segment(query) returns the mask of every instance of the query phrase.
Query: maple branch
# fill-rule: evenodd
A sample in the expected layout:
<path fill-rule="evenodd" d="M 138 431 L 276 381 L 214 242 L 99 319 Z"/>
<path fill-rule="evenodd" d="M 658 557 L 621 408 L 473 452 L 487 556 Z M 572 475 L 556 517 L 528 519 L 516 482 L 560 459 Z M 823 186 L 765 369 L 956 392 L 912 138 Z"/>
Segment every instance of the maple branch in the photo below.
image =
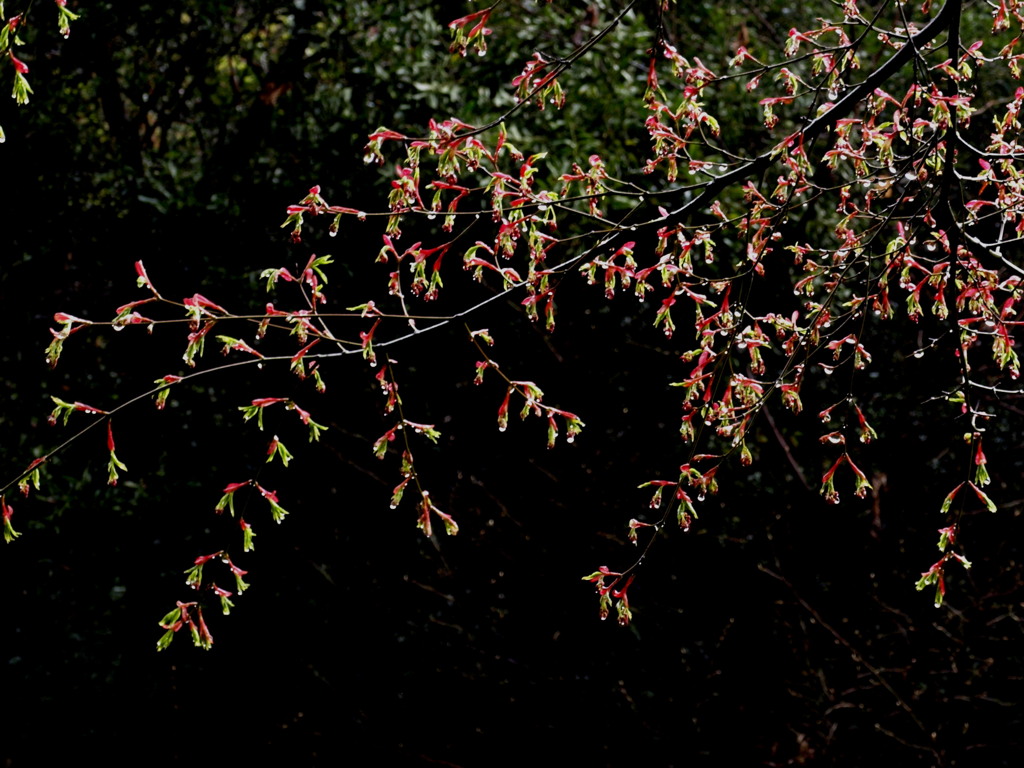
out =
<path fill-rule="evenodd" d="M 671 218 L 681 218 L 694 211 L 710 206 L 725 189 L 765 172 L 779 155 L 780 149 L 787 143 L 802 140 L 805 145 L 811 143 L 837 121 L 847 116 L 878 87 L 918 54 L 920 49 L 930 42 L 949 26 L 950 17 L 960 8 L 960 0 L 947 0 L 934 19 L 859 84 L 851 88 L 833 105 L 803 128 L 772 148 L 731 171 L 716 177 L 705 183 L 701 194 L 669 213 Z"/>
<path fill-rule="evenodd" d="M 518 102 L 501 115 L 485 124 L 464 132 L 454 134 L 447 143 L 452 143 L 484 133 L 506 122 L 510 117 L 530 103 L 545 87 L 571 67 L 579 59 L 585 55 L 611 32 L 632 9 L 639 0 L 631 0 L 614 19 L 571 53 L 568 57 L 556 60 L 551 73 L 543 78 L 543 82 L 532 89 Z M 406 138 L 404 142 L 421 141 L 431 141 L 430 136 L 420 138 Z"/>

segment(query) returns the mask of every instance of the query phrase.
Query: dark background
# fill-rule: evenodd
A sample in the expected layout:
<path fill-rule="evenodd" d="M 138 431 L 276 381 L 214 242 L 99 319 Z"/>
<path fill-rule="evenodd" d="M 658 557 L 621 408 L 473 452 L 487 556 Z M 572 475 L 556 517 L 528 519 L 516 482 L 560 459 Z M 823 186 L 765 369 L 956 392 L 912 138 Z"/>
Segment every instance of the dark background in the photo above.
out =
<path fill-rule="evenodd" d="M 802 416 L 768 406 L 778 430 L 761 420 L 751 471 L 733 465 L 692 530 L 658 539 L 630 591 L 636 622 L 627 629 L 599 621 L 587 572 L 633 563 L 625 523 L 648 512 L 639 483 L 671 475 L 687 455 L 677 436 L 679 399 L 665 385 L 685 375 L 681 343 L 666 341 L 628 295 L 609 302 L 576 280 L 559 288 L 559 328 L 551 336 L 525 322 L 515 301 L 495 302 L 471 322 L 496 334 L 494 356 L 510 376 L 537 381 L 549 402 L 580 414 L 588 426 L 576 443 L 545 451 L 543 423 L 516 419 L 499 435 L 493 418 L 504 391 L 495 379 L 473 387 L 475 352 L 457 326 L 391 350 L 409 419 L 439 425 L 441 443 L 416 445 L 417 462 L 437 505 L 460 521 L 460 535 L 432 542 L 416 530 L 412 501 L 389 511 L 387 500 L 398 477 L 397 455 L 376 462 L 369 444 L 388 428 L 371 370 L 354 358 L 324 364 L 325 397 L 279 371 L 245 369 L 176 389 L 163 414 L 143 403 L 115 420 L 119 456 L 129 467 L 117 489 L 107 488 L 102 430 L 84 436 L 45 468 L 43 491 L 28 501 L 9 496 L 22 537 L 2 550 L 2 754 L 11 766 L 49 765 L 72 754 L 154 764 L 257 755 L 298 765 L 374 762 L 483 766 L 543 759 L 602 765 L 861 765 L 884 754 L 906 765 L 1018 765 L 1021 755 L 1020 411 L 1012 401 L 991 404 L 999 414 L 986 440 L 999 514 L 967 510 L 963 543 L 974 569 L 950 572 L 948 602 L 938 611 L 913 582 L 934 560 L 941 499 L 959 479 L 962 430 L 951 405 L 930 399 L 953 375 L 931 360 L 909 358 L 928 328 L 896 323 L 877 332 L 874 372 L 858 386 L 881 438 L 861 453 L 878 489 L 872 498 L 825 506 L 816 479 L 826 468 L 815 414 L 837 398 L 821 385 L 805 387 Z M 121 3 L 89 2 L 66 43 L 51 30 L 50 7 L 33 7 L 22 50 L 36 93 L 27 109 L 4 104 L 2 303 L 5 310 L 0 454 L 8 477 L 73 432 L 46 426 L 51 395 L 110 408 L 181 368 L 182 328 L 87 330 L 73 336 L 56 372 L 42 360 L 54 311 L 106 320 L 120 304 L 140 297 L 132 264 L 142 258 L 161 292 L 176 299 L 199 292 L 236 312 L 259 311 L 268 299 L 257 274 L 266 267 L 302 268 L 310 252 L 335 254 L 327 296 L 340 309 L 381 293 L 387 271 L 373 264 L 381 227 L 370 222 L 331 241 L 317 225 L 295 246 L 279 228 L 284 208 L 317 182 L 332 203 L 382 208 L 387 174 L 360 162 L 365 134 L 379 123 L 412 133 L 433 115 L 492 116 L 509 105 L 502 89 L 536 45 L 559 53 L 602 7 L 513 5 L 496 29 L 486 64 L 451 60 L 441 25 L 466 11 L 459 3 Z M 647 138 L 621 107 L 643 79 L 651 20 L 640 13 L 609 40 L 607 54 L 573 72 L 579 97 L 565 113 L 523 118 L 512 135 L 525 149 L 583 161 L 597 148 L 623 173 L 637 173 Z M 209 606 L 213 651 L 194 650 L 183 633 L 166 653 L 155 653 L 159 617 L 187 595 L 182 572 L 196 555 L 240 545 L 235 528 L 212 512 L 222 486 L 258 473 L 292 514 L 277 528 L 254 499 L 255 553 L 238 557 L 252 586 L 228 619 Z M 671 34 L 723 53 L 744 37 L 779 41 L 794 21 L 783 8 L 753 11 L 728 5 L 677 12 Z M 294 397 L 330 429 L 311 446 L 293 415 L 268 411 L 268 423 L 297 455 L 293 468 L 263 467 L 265 438 L 241 420 L 236 406 L 269 395 Z M 454 270 L 437 312 L 451 311 L 489 294 Z M 757 130 L 759 109 L 740 100 L 725 109 L 735 134 Z"/>

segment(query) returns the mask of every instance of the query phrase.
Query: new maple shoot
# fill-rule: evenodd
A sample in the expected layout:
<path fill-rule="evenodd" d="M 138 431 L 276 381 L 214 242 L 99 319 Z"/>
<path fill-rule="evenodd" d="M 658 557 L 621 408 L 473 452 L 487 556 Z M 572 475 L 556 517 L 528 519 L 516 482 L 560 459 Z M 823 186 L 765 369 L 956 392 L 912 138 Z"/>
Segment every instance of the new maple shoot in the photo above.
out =
<path fill-rule="evenodd" d="M 185 370 L 157 378 L 153 389 L 107 410 L 57 400 L 52 420 L 87 414 L 93 421 L 2 489 L 38 487 L 40 468 L 65 445 L 101 423 L 108 423 L 111 483 L 126 466 L 115 457 L 110 416 L 153 396 L 162 408 L 172 387 L 239 366 L 285 366 L 310 387 L 300 402 L 273 392 L 237 406 L 262 431 L 266 409 L 294 412 L 313 443 L 328 428 L 315 420 L 317 395 L 329 392 L 331 372 L 363 360 L 373 373 L 390 427 L 367 448 L 394 467 L 393 509 L 413 490 L 419 529 L 433 537 L 437 521 L 455 535 L 459 510 L 439 510 L 413 456 L 418 446 L 439 440 L 437 426 L 414 421 L 418 406 L 398 394 L 402 370 L 390 356 L 393 349 L 425 343 L 434 330 L 463 323 L 477 359 L 474 383 L 497 381 L 497 429 L 507 429 L 510 412 L 546 422 L 549 448 L 579 435 L 587 416 L 547 403 L 541 385 L 499 364 L 503 328 L 475 328 L 475 315 L 490 303 L 513 296 L 527 318 L 556 333 L 556 299 L 566 281 L 585 280 L 610 298 L 630 289 L 640 301 L 639 312 L 683 364 L 679 378 L 681 456 L 639 487 L 653 489 L 648 509 L 628 521 L 628 536 L 642 555 L 620 571 L 603 566 L 584 578 L 596 585 L 602 619 L 614 608 L 622 625 L 632 620 L 628 591 L 644 558 L 670 528 L 690 530 L 709 494 L 756 459 L 752 448 L 766 404 L 775 399 L 799 414 L 805 387 L 829 387 L 833 399 L 820 413 L 823 501 L 836 505 L 845 491 L 862 498 L 872 493 L 869 445 L 878 435 L 866 397 L 875 341 L 892 326 L 906 327 L 925 341 L 907 352 L 934 357 L 949 373 L 949 384 L 921 394 L 945 399 L 962 436 L 963 481 L 941 503 L 940 555 L 916 586 L 936 586 L 935 604 L 943 602 L 947 564 L 969 566 L 958 535 L 965 511 L 998 508 L 983 489 L 991 482 L 982 446 L 993 398 L 1020 395 L 1016 309 L 1024 270 L 1013 258 L 1024 229 L 1019 115 L 1024 88 L 1004 88 L 1007 78 L 1019 78 L 1024 10 L 1016 1 L 966 9 L 960 1 L 921 4 L 836 2 L 807 28 L 792 28 L 774 51 L 739 47 L 728 55 L 693 51 L 671 36 L 673 4 L 624 3 L 560 57 L 528 50 L 513 82 L 514 106 L 478 125 L 455 117 L 432 119 L 419 136 L 382 126 L 370 133 L 364 159 L 395 167 L 387 204 L 374 209 L 328 203 L 318 185 L 285 212 L 302 269 L 268 268 L 261 277 L 282 298 L 251 314 L 197 294 L 177 302 L 162 295 L 140 260 L 137 281 L 146 296 L 117 308 L 113 327 L 186 323 Z M 638 51 L 632 113 L 650 142 L 643 169 L 616 169 L 595 145 L 566 156 L 525 144 L 516 127 L 525 114 L 571 106 L 575 73 L 608 42 L 625 20 L 641 16 L 651 27 L 650 49 Z M 327 288 L 332 258 L 303 252 L 302 234 L 323 219 L 330 235 L 380 223 L 383 242 L 377 254 L 347 254 L 345 259 L 376 258 L 383 277 L 359 306 L 332 307 Z M 200 603 L 215 596 L 226 614 L 234 593 L 201 575 L 204 564 L 220 562 L 243 585 L 226 545 L 189 569 L 188 586 L 202 594 L 163 617 L 162 648 L 186 625 L 198 646 L 211 646 Z M 468 67 L 487 68 L 488 23 L 517 9 L 500 1 L 450 22 L 451 50 Z M 763 122 L 758 141 L 714 114 L 736 90 L 758 103 Z M 262 496 L 277 523 L 287 514 L 277 496 L 253 479 L 229 478 L 214 511 L 234 514 L 236 493 Z M 46 357 L 54 366 L 70 336 L 99 323 L 61 313 Z M 468 276 L 481 285 L 457 310 L 430 315 L 431 303 Z M 290 471 L 293 455 L 276 435 L 258 449 Z M 206 340 L 215 338 L 232 363 L 203 363 Z M 253 549 L 253 526 L 240 518 L 234 548 Z M 970 28 L 991 11 L 990 34 L 979 40 L 960 38 Z M 15 537 L 7 496 L 2 498 L 6 538 Z"/>
<path fill-rule="evenodd" d="M 10 65 L 13 77 L 12 97 L 19 107 L 28 104 L 33 90 L 28 79 L 30 68 L 22 59 L 15 55 L 15 49 L 25 44 L 18 31 L 24 31 L 30 21 L 29 13 L 32 3 L 25 3 L 22 12 L 8 15 L 4 7 L 4 3 L 0 2 L 0 62 Z M 71 22 L 76 21 L 79 16 L 67 8 L 67 0 L 54 0 L 57 13 L 57 27 L 60 34 L 65 39 L 69 38 Z M 5 143 L 6 137 L 3 128 L 0 125 L 0 143 Z"/>

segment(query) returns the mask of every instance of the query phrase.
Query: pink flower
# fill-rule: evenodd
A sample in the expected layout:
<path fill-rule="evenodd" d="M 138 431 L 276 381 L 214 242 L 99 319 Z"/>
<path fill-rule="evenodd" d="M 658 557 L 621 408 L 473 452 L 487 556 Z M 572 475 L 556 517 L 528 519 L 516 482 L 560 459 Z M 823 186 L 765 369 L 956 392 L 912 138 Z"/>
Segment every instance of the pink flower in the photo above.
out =
<path fill-rule="evenodd" d="M 201 295 L 197 293 L 192 296 L 192 297 L 183 299 L 183 304 L 187 307 L 197 307 L 205 309 L 212 309 L 227 314 L 228 311 Z"/>
<path fill-rule="evenodd" d="M 258 398 L 252 400 L 251 405 L 260 408 L 282 402 L 286 402 L 287 398 Z"/>
<path fill-rule="evenodd" d="M 27 65 L 23 62 L 17 58 L 9 51 L 9 57 L 17 72 L 24 75 L 28 73 L 29 69 Z"/>

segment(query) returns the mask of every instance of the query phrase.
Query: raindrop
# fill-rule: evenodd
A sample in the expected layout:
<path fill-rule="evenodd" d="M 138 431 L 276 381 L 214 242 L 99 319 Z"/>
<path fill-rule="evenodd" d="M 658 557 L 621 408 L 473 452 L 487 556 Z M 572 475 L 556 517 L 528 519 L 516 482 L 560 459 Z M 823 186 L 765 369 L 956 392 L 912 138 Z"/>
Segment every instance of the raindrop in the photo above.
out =
<path fill-rule="evenodd" d="M 330 229 L 329 232 L 329 236 L 333 238 L 337 236 L 339 230 L 335 229 Z"/>
<path fill-rule="evenodd" d="M 566 438 L 566 442 L 569 443 L 573 443 L 575 438 L 572 436 L 570 436 Z"/>
<path fill-rule="evenodd" d="M 724 173 L 728 171 L 728 166 L 724 165 L 719 165 L 718 168 L 719 172 L 720 172 Z"/>
<path fill-rule="evenodd" d="M 924 354 L 925 354 L 923 349 L 919 349 L 913 353 L 913 357 L 918 359 L 923 358 Z"/>
<path fill-rule="evenodd" d="M 397 508 L 397 505 L 393 504 L 391 504 L 389 508 L 393 510 Z"/>
<path fill-rule="evenodd" d="M 833 444 L 838 444 L 843 442 L 843 439 L 841 435 L 834 434 L 830 434 L 828 437 L 829 442 Z"/>
<path fill-rule="evenodd" d="M 930 241 L 925 246 L 927 251 L 931 252 L 935 251 L 937 246 L 936 245 L 934 241 Z"/>
<path fill-rule="evenodd" d="M 706 497 L 705 493 L 702 492 L 697 495 L 697 499 L 700 503 L 701 502 L 705 501 Z"/>
<path fill-rule="evenodd" d="M 507 428 L 508 427 L 503 426 L 499 426 L 499 432 L 505 432 Z"/>
<path fill-rule="evenodd" d="M 115 323 L 111 326 L 115 332 L 118 332 L 124 329 L 125 325 L 120 323 Z"/>
<path fill-rule="evenodd" d="M 825 375 L 831 375 L 835 369 L 831 367 L 823 367 L 823 372 L 824 370 Z"/>
<path fill-rule="evenodd" d="M 436 214 L 434 213 L 430 213 L 426 216 L 428 220 L 432 220 L 436 218 Z"/>

